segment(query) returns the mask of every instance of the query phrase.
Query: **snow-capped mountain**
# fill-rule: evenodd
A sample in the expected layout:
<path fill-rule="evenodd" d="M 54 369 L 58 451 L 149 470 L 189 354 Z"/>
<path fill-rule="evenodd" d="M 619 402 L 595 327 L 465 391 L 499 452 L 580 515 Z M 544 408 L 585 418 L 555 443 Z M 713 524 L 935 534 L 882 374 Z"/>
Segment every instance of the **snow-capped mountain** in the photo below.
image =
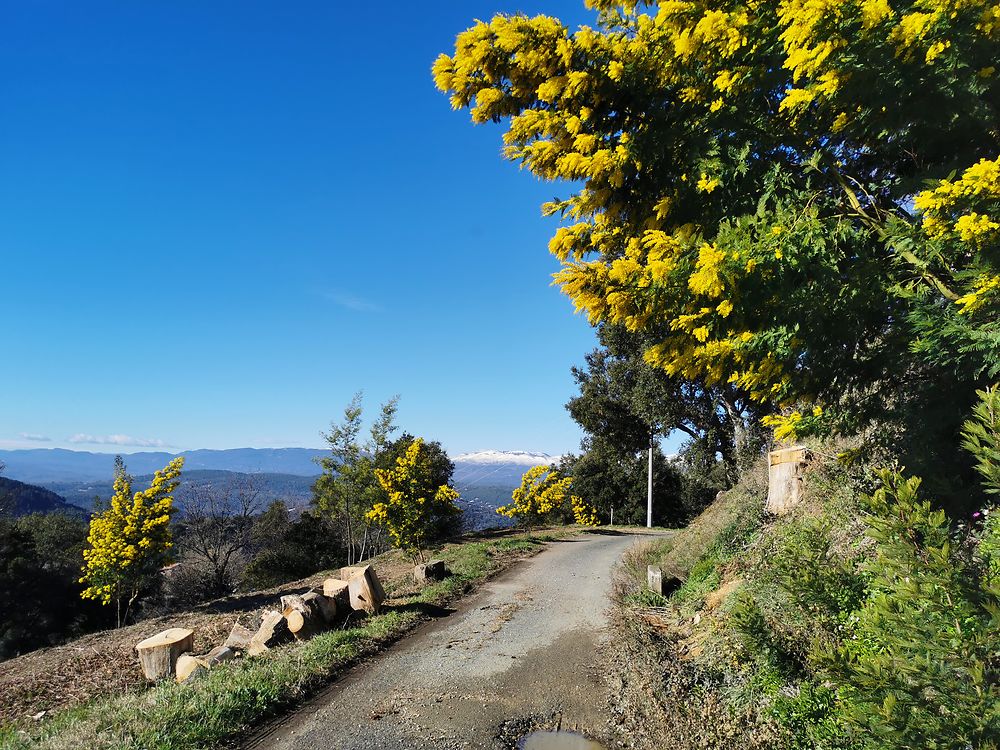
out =
<path fill-rule="evenodd" d="M 559 460 L 559 456 L 553 456 L 543 453 L 535 453 L 520 451 L 485 450 L 471 453 L 462 454 L 454 458 L 455 462 L 482 464 L 513 464 L 529 466 L 550 464 Z"/>
<path fill-rule="evenodd" d="M 517 451 L 486 450 L 458 455 L 452 459 L 455 465 L 454 484 L 458 489 L 482 486 L 492 486 L 508 488 L 516 487 L 519 483 L 522 475 L 532 466 L 555 464 L 560 457 L 546 454 Z"/>

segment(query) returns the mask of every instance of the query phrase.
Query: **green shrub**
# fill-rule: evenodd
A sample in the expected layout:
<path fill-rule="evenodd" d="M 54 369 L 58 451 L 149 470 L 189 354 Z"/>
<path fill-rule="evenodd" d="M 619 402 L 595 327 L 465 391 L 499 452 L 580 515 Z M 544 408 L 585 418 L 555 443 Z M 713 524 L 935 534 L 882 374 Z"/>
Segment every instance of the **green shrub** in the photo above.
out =
<path fill-rule="evenodd" d="M 1000 684 L 997 673 L 1000 642 L 1000 591 L 988 585 L 974 562 L 953 539 L 953 531 L 944 513 L 918 497 L 919 479 L 881 472 L 882 487 L 869 498 L 868 534 L 876 543 L 876 556 L 863 567 L 870 577 L 867 599 L 849 618 L 849 631 L 841 643 L 829 649 L 818 644 L 809 656 L 819 671 L 818 677 L 836 686 L 838 718 L 860 748 L 993 748 L 1000 733 Z"/>

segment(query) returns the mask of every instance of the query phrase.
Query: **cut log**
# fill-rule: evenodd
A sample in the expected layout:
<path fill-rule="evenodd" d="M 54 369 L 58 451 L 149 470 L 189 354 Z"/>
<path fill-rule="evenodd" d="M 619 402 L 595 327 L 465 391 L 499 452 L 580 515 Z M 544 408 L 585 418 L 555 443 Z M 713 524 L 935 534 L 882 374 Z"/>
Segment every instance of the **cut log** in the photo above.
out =
<path fill-rule="evenodd" d="M 325 623 L 321 614 L 318 610 L 318 606 L 311 604 L 305 600 L 303 596 L 295 595 L 281 596 L 282 614 L 286 620 L 288 629 L 297 640 L 304 640 L 310 638 L 318 632 Z"/>
<path fill-rule="evenodd" d="M 210 651 L 201 658 L 206 663 L 208 667 L 213 667 L 219 664 L 232 660 L 236 655 L 235 649 L 223 645 L 215 648 Z"/>
<path fill-rule="evenodd" d="M 291 639 L 291 634 L 288 628 L 287 622 L 280 611 L 268 610 L 262 615 L 260 627 L 251 639 L 246 652 L 248 656 L 254 656 L 264 652 Z"/>
<path fill-rule="evenodd" d="M 432 560 L 426 563 L 419 564 L 414 567 L 414 579 L 419 583 L 442 580 L 446 575 L 446 568 L 443 560 Z"/>
<path fill-rule="evenodd" d="M 147 679 L 153 681 L 164 679 L 173 675 L 176 663 L 181 654 L 191 651 L 193 647 L 193 630 L 181 628 L 173 628 L 157 634 L 140 642 L 136 647 L 141 667 Z"/>
<path fill-rule="evenodd" d="M 324 580 L 323 591 L 324 596 L 334 601 L 337 607 L 342 611 L 350 609 L 349 583 L 345 580 L 334 578 L 329 578 Z"/>
<path fill-rule="evenodd" d="M 353 577 L 364 570 L 365 566 L 351 566 L 349 567 L 342 567 L 338 572 L 338 579 L 345 581 L 349 581 Z"/>
<path fill-rule="evenodd" d="M 303 595 L 302 599 L 319 613 L 324 623 L 328 625 L 335 621 L 337 612 L 337 604 L 335 600 L 315 591 L 312 591 Z"/>
<path fill-rule="evenodd" d="M 195 679 L 208 671 L 208 666 L 201 657 L 193 656 L 189 654 L 182 654 L 178 659 L 176 663 L 176 681 L 179 683 L 185 683 Z"/>
<path fill-rule="evenodd" d="M 228 648 L 239 651 L 246 651 L 255 632 L 237 623 L 233 627 L 228 637 L 223 645 Z"/>
<path fill-rule="evenodd" d="M 351 608 L 357 611 L 362 610 L 371 614 L 378 613 L 385 598 L 384 591 L 372 566 L 366 566 L 355 569 L 357 571 L 348 579 L 350 602 Z"/>
<path fill-rule="evenodd" d="M 210 669 L 235 657 L 235 650 L 225 646 L 218 646 L 206 654 L 199 656 L 194 656 L 190 654 L 183 654 L 178 658 L 176 666 L 176 682 L 181 683 L 186 683 L 199 677 Z"/>

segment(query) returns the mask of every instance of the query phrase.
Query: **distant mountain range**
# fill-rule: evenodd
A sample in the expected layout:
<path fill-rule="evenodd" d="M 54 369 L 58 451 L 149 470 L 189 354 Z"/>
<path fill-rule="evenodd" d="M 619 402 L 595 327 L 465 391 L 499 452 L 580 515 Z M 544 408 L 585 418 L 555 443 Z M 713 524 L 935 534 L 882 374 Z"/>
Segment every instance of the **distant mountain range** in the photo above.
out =
<path fill-rule="evenodd" d="M 242 448 L 225 450 L 196 450 L 173 454 L 165 452 L 140 452 L 123 455 L 129 472 L 136 476 L 151 474 L 162 467 L 177 455 L 185 456 L 185 471 L 204 470 L 218 470 L 245 473 L 273 473 L 313 477 L 321 472 L 313 459 L 327 453 L 319 449 L 295 448 L 261 449 Z M 112 454 L 56 449 L 26 449 L 22 450 L 0 450 L 0 463 L 6 464 L 5 476 L 31 483 L 102 481 L 113 477 L 114 458 Z"/>
<path fill-rule="evenodd" d="M 252 480 L 259 492 L 259 502 L 262 508 L 274 500 L 283 500 L 292 508 L 306 508 L 311 497 L 311 487 L 320 470 L 313 458 L 326 455 L 325 451 L 305 448 L 259 449 L 246 448 L 226 450 L 198 450 L 175 454 L 163 452 L 139 452 L 124 456 L 128 471 L 136 477 L 136 486 L 147 486 L 153 472 L 161 468 L 176 455 L 185 455 L 185 468 L 177 499 L 181 509 L 188 493 L 215 486 L 240 485 Z M 0 450 L 0 461 L 6 465 L 4 482 L 21 485 L 16 513 L 60 511 L 84 515 L 93 508 L 95 498 L 108 499 L 112 493 L 114 455 L 57 449 Z M 462 495 L 460 505 L 467 511 L 467 521 L 472 528 L 482 528 L 502 521 L 494 512 L 496 507 L 509 502 L 512 489 L 518 485 L 524 472 L 533 466 L 555 463 L 559 457 L 540 453 L 490 450 L 460 455 L 454 458 L 455 468 L 453 483 Z"/>
<path fill-rule="evenodd" d="M 215 488 L 237 490 L 242 487 L 253 488 L 259 510 L 263 510 L 273 501 L 282 499 L 290 508 L 306 508 L 312 496 L 312 487 L 315 477 L 275 473 L 247 473 L 219 470 L 185 470 L 175 497 L 177 505 L 182 511 L 187 499 L 191 494 Z M 57 494 L 73 504 L 92 511 L 96 498 L 107 501 L 113 493 L 113 480 L 109 478 L 97 481 L 89 480 L 81 482 L 62 481 L 41 483 L 44 488 Z M 135 489 L 148 487 L 152 478 L 150 474 L 136 477 L 133 485 Z"/>

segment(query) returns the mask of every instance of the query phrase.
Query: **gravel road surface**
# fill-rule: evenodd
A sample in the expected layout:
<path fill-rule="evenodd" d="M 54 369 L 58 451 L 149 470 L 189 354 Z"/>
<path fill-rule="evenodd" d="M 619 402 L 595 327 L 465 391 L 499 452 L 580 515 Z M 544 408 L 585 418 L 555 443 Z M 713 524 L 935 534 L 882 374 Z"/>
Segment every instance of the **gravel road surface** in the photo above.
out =
<path fill-rule="evenodd" d="M 579 730 L 599 739 L 606 727 L 600 654 L 613 566 L 637 537 L 623 535 L 583 535 L 555 542 L 460 604 L 460 610 L 416 632 L 377 658 L 361 666 L 286 721 L 253 738 L 247 748 L 275 750 L 396 750 L 424 748 L 510 748 L 514 739 L 535 725 Z"/>

